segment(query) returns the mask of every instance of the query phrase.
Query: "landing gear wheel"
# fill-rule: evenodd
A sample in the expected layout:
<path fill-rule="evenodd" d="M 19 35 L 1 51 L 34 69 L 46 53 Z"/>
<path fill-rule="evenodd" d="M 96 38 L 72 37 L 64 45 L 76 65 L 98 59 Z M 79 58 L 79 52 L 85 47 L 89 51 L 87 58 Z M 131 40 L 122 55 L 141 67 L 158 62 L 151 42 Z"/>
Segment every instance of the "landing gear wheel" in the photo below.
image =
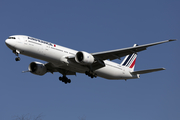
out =
<path fill-rule="evenodd" d="M 91 71 L 86 71 L 85 74 L 92 78 L 96 77 L 95 78 L 98 76 L 97 75 L 97 74 Z"/>
<path fill-rule="evenodd" d="M 69 78 L 67 82 L 70 83 L 71 83 L 71 80 Z"/>
<path fill-rule="evenodd" d="M 13 50 L 13 52 L 17 57 L 15 59 L 16 61 L 20 61 L 20 56 L 19 58 L 20 51 L 18 50 Z"/>
<path fill-rule="evenodd" d="M 70 83 L 72 83 L 70 82 L 72 81 L 65 76 L 61 77 L 59 77 L 59 80 L 65 83 L 65 84 Z"/>
<path fill-rule="evenodd" d="M 17 61 L 20 61 L 20 57 L 18 57 L 14 59 Z"/>

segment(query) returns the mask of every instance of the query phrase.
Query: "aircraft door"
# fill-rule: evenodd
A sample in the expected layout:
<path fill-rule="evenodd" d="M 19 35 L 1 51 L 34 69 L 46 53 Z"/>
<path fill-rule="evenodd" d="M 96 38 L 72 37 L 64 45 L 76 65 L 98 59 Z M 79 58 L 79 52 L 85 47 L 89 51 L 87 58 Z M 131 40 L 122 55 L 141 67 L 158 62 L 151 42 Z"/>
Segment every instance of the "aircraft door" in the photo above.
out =
<path fill-rule="evenodd" d="M 17 43 L 23 44 L 25 39 L 25 37 L 17 37 Z"/>
<path fill-rule="evenodd" d="M 43 44 L 42 44 L 40 49 L 39 47 L 39 50 L 40 54 L 45 55 L 46 55 L 46 46 Z"/>
<path fill-rule="evenodd" d="M 27 46 L 28 44 L 28 42 L 27 38 L 24 37 L 24 45 Z"/>

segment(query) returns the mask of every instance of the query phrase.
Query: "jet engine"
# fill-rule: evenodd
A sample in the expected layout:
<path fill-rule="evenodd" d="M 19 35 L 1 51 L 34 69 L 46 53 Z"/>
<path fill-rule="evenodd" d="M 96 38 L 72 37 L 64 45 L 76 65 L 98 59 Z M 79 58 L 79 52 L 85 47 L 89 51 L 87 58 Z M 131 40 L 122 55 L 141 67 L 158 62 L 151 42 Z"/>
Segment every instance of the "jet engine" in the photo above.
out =
<path fill-rule="evenodd" d="M 43 63 L 37 62 L 31 62 L 28 68 L 29 71 L 34 74 L 39 75 L 45 75 L 43 74 L 47 73 L 47 69 Z"/>
<path fill-rule="evenodd" d="M 79 53 L 78 51 L 75 57 L 76 62 L 77 62 L 83 65 L 91 65 L 94 61 L 95 60 L 93 56 L 92 55 L 88 53 L 83 51 L 79 51 Z"/>

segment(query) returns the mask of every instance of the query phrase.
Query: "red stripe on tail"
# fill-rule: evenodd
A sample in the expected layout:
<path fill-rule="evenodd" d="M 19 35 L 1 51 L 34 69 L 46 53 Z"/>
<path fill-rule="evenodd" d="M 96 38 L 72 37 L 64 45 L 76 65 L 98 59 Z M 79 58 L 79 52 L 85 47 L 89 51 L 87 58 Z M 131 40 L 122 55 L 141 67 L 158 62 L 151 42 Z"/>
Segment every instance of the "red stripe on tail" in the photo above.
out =
<path fill-rule="evenodd" d="M 135 59 L 131 65 L 130 68 L 133 68 L 135 64 L 136 60 L 136 57 Z"/>

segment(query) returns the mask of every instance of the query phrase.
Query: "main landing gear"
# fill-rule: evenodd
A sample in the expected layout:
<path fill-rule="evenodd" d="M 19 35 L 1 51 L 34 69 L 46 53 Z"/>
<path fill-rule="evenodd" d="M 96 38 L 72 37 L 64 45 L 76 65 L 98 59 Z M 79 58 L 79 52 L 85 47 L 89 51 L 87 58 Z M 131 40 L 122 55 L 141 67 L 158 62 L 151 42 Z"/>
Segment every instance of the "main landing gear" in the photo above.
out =
<path fill-rule="evenodd" d="M 64 74 L 63 77 L 59 77 L 59 80 L 65 83 L 65 84 L 70 83 L 71 83 L 71 80 L 66 77 Z"/>
<path fill-rule="evenodd" d="M 17 50 L 13 50 L 13 52 L 17 57 L 15 59 L 16 61 L 20 61 L 19 53 L 21 53 Z"/>
<path fill-rule="evenodd" d="M 85 74 L 92 78 L 96 77 L 95 78 L 98 76 L 97 75 L 97 74 L 91 71 L 86 71 Z"/>

